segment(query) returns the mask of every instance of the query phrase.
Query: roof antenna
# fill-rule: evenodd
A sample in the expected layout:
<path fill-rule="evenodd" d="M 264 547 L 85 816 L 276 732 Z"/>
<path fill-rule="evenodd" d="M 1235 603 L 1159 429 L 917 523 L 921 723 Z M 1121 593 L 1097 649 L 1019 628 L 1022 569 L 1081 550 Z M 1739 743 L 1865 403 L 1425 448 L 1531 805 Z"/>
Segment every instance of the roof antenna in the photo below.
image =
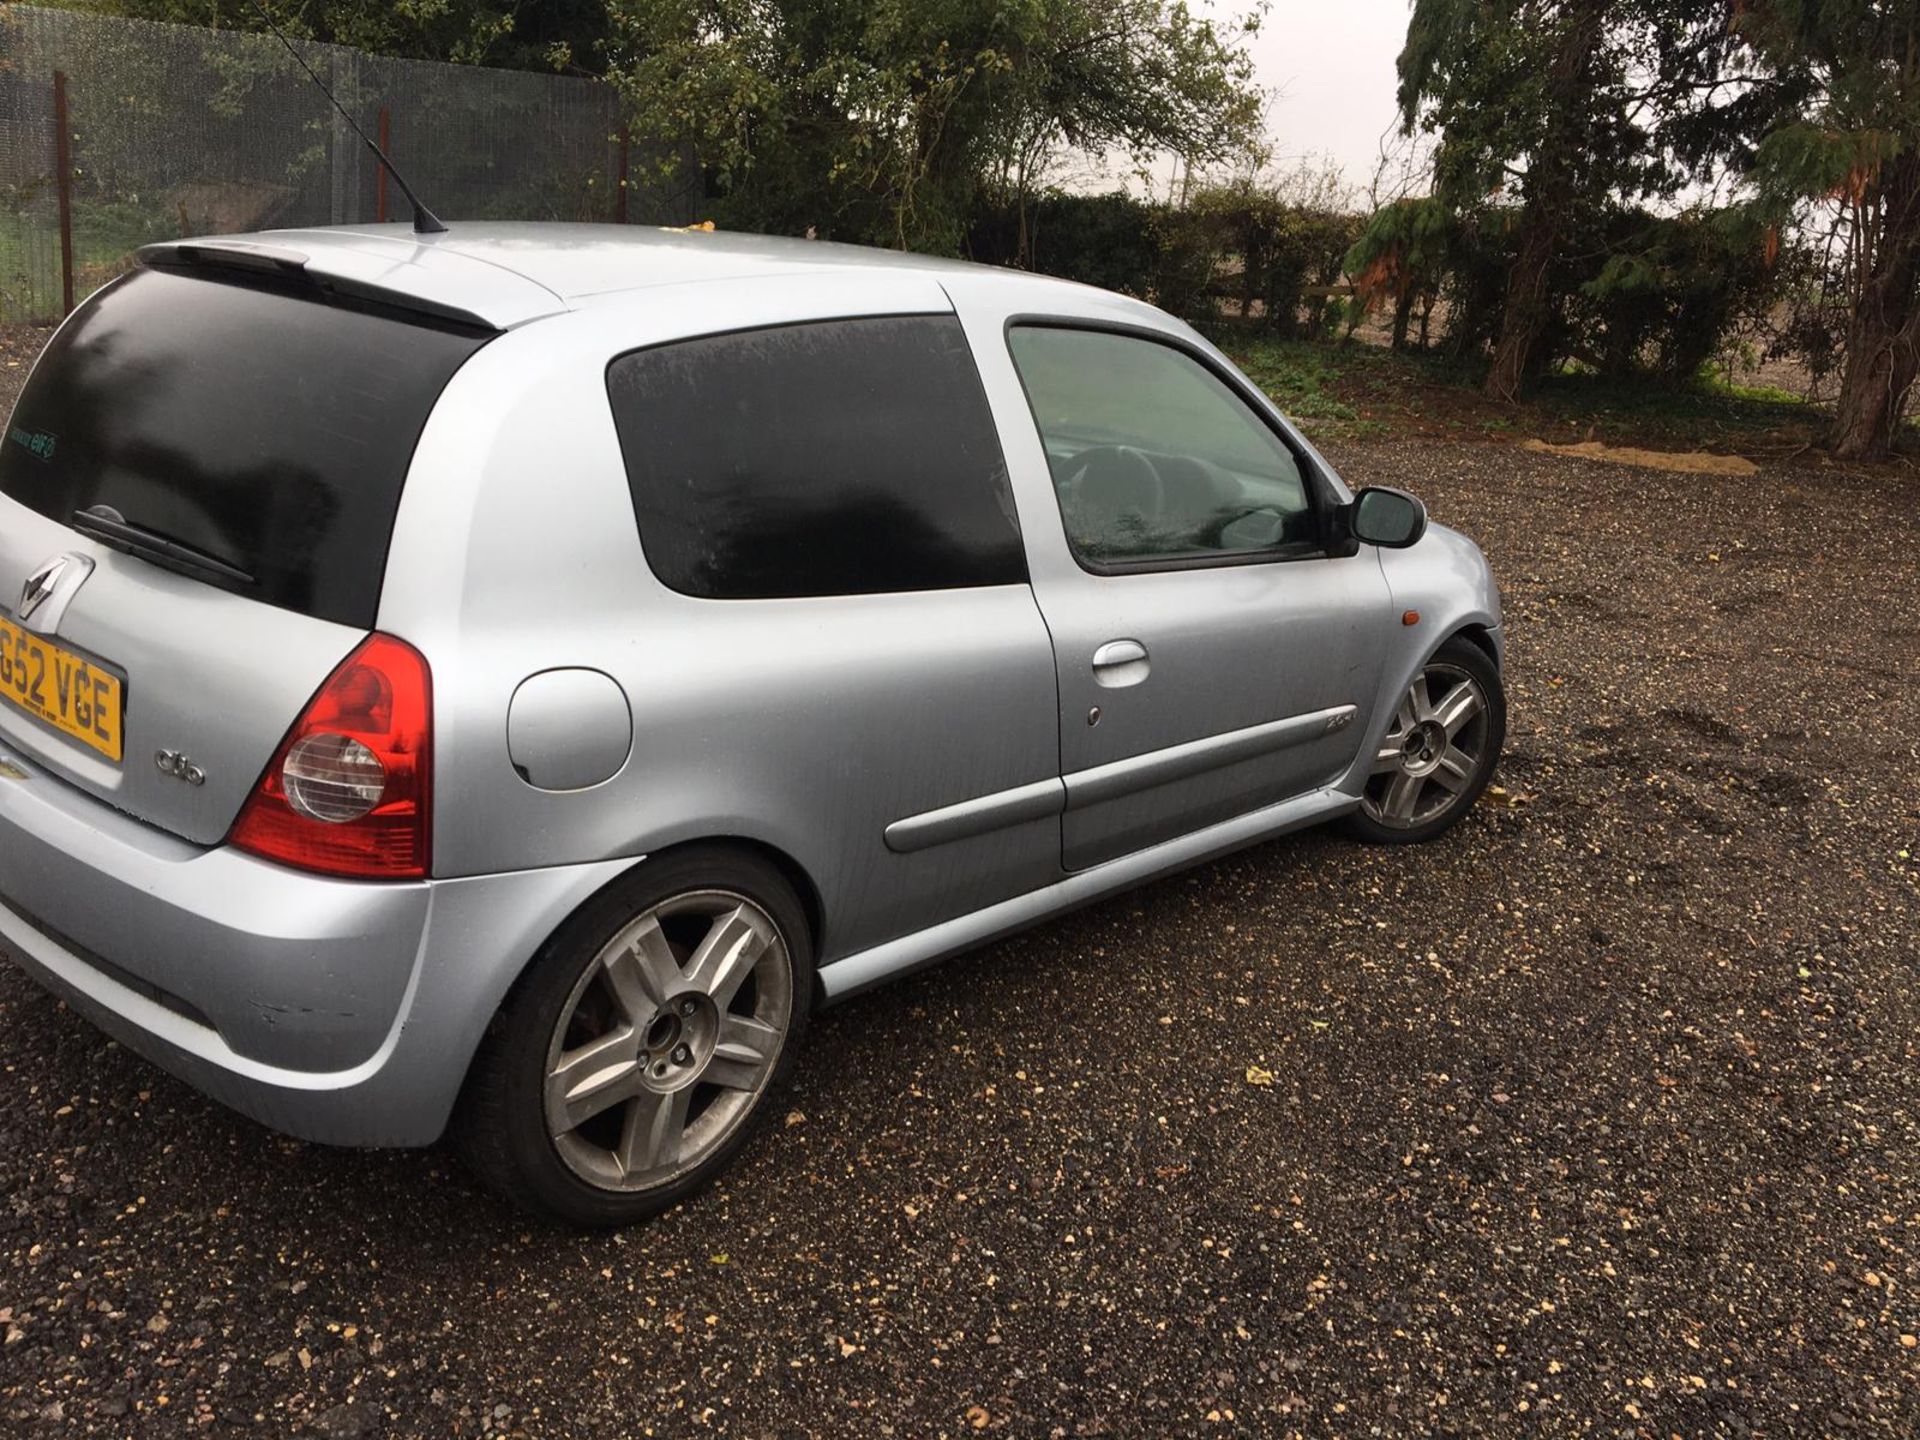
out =
<path fill-rule="evenodd" d="M 412 229 L 417 234 L 443 233 L 448 227 L 420 200 L 393 162 L 380 147 L 359 125 L 293 45 L 259 0 L 252 0 L 252 6 L 273 34 L 279 39 L 301 68 L 373 154 L 379 163 L 393 179 L 412 207 Z"/>

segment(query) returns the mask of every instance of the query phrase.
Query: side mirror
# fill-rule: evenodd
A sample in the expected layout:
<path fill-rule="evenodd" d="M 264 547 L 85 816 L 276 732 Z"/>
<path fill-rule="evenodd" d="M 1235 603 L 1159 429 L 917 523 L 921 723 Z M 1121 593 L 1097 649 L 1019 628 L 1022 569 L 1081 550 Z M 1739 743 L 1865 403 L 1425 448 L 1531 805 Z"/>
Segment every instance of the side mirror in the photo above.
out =
<path fill-rule="evenodd" d="M 1348 530 L 1354 539 L 1385 548 L 1407 548 L 1418 542 L 1425 533 L 1429 521 L 1422 501 L 1407 492 L 1388 487 L 1369 487 L 1358 492 L 1348 510 Z"/>

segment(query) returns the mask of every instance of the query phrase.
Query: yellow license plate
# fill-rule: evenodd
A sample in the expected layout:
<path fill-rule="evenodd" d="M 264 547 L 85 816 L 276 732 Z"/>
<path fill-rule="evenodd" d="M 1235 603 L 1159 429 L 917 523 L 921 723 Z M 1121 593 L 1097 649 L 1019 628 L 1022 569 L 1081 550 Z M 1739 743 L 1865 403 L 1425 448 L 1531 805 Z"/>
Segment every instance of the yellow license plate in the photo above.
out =
<path fill-rule="evenodd" d="M 59 732 L 86 745 L 117 763 L 123 758 L 123 692 L 120 678 L 60 645 L 25 630 L 9 618 L 0 615 L 0 696 Z"/>

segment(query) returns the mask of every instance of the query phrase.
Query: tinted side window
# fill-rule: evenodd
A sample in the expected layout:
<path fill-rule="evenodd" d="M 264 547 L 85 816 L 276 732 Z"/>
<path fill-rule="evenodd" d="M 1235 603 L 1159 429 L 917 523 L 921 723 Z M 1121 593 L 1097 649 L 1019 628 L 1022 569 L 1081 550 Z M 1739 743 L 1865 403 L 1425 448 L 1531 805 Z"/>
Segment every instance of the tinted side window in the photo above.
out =
<path fill-rule="evenodd" d="M 1318 522 L 1298 460 L 1281 440 L 1212 370 L 1174 346 L 1112 332 L 1022 325 L 1011 332 L 1010 346 L 1046 449 L 1066 532 L 1076 556 L 1091 566 L 1150 567 L 1161 562 L 1312 553 L 1320 547 Z"/>
<path fill-rule="evenodd" d="M 132 522 L 229 562 L 255 579 L 207 582 L 287 609 L 362 629 L 373 625 L 402 487 L 419 437 L 443 387 L 486 338 L 325 302 L 313 294 L 144 269 L 98 292 L 56 336 L 32 374 L 0 450 L 0 491 L 63 524 L 79 509 L 105 504 Z"/>
<path fill-rule="evenodd" d="M 809 323 L 701 338 L 631 353 L 609 366 L 609 390 L 647 561 L 662 583 L 689 595 L 720 599 L 767 598 L 923 590 L 1025 582 L 1025 563 L 998 437 L 959 324 L 952 316 L 915 316 Z"/>

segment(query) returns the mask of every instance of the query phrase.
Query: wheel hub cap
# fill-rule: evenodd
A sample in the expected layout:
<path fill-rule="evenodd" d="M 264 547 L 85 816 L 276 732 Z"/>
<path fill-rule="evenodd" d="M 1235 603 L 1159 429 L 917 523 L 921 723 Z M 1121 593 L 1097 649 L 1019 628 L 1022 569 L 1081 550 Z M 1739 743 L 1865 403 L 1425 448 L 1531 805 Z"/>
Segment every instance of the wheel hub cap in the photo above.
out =
<path fill-rule="evenodd" d="M 673 1091 L 696 1082 L 713 1054 L 720 1025 L 719 1011 L 706 996 L 689 995 L 676 998 L 659 1013 L 647 1029 L 640 1062 L 645 1072 L 645 1084 L 656 1091 Z"/>
<path fill-rule="evenodd" d="M 1420 775 L 1431 774 L 1437 768 L 1449 742 L 1444 726 L 1435 721 L 1423 721 L 1409 732 L 1402 747 L 1404 769 L 1409 773 Z"/>

